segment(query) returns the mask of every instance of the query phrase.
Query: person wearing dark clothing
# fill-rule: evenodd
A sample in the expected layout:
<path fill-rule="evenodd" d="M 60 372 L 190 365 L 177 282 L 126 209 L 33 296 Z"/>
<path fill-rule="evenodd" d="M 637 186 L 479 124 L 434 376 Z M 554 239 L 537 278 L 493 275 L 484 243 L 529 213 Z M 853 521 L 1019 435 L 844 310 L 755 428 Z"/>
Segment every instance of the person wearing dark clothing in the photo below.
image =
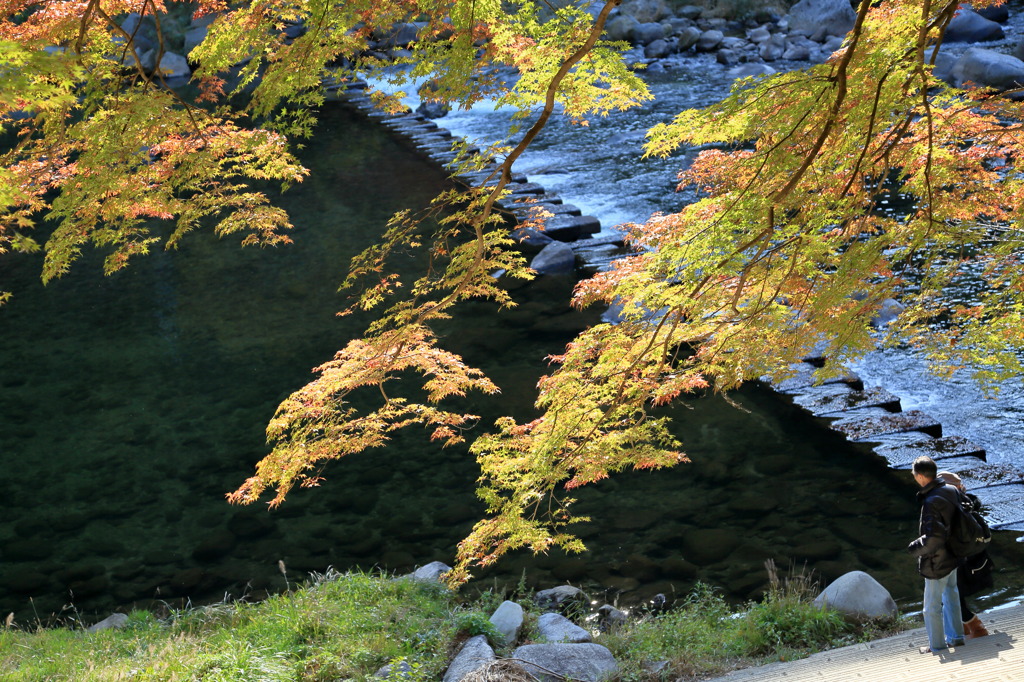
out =
<path fill-rule="evenodd" d="M 957 586 L 957 570 L 958 560 L 949 549 L 948 542 L 949 533 L 958 502 L 958 491 L 937 478 L 937 467 L 931 458 L 922 455 L 913 462 L 912 471 L 915 480 L 921 488 L 917 495 L 921 508 L 919 527 L 920 536 L 909 544 L 908 551 L 918 558 L 918 570 L 925 580 L 923 603 L 923 614 L 929 645 L 920 649 L 921 653 L 936 652 L 964 644 L 965 638 Z"/>
<path fill-rule="evenodd" d="M 960 559 L 957 569 L 957 585 L 966 639 L 971 639 L 989 634 L 980 619 L 969 607 L 966 601 L 966 597 L 993 586 L 993 564 L 986 550 L 975 555 Z M 956 488 L 963 494 L 974 509 L 980 509 L 980 502 L 977 496 L 967 493 L 959 476 L 952 472 L 942 471 L 937 474 L 937 478 Z"/>

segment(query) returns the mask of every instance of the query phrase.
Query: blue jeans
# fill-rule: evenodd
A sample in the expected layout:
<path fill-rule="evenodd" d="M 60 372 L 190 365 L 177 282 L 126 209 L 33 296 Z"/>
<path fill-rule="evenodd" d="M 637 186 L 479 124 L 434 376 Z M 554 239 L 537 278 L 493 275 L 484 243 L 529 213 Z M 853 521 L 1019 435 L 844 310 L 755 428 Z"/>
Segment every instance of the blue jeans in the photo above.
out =
<path fill-rule="evenodd" d="M 923 616 L 931 650 L 941 650 L 954 643 L 964 640 L 964 633 L 957 587 L 956 569 L 942 579 L 925 579 L 923 612 Z"/>

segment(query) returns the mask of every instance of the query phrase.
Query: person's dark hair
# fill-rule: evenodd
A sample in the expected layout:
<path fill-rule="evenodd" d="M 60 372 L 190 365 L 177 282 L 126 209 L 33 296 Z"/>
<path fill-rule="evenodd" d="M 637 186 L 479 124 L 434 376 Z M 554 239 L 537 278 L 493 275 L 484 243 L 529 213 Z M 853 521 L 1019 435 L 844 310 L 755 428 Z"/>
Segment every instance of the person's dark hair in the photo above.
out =
<path fill-rule="evenodd" d="M 920 456 L 912 463 L 912 472 L 915 474 L 919 474 L 929 479 L 934 479 L 937 474 L 937 465 L 929 456 Z"/>

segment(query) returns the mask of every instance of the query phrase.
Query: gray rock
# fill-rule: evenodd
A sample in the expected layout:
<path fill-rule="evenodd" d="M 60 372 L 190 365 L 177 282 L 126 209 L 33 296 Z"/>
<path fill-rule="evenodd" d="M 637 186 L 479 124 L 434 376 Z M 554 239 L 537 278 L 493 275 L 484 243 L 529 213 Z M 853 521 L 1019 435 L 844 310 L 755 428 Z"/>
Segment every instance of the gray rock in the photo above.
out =
<path fill-rule="evenodd" d="M 439 561 L 434 561 L 416 569 L 413 573 L 408 575 L 411 579 L 423 582 L 439 582 L 444 574 L 451 570 L 451 567 Z"/>
<path fill-rule="evenodd" d="M 806 61 L 810 59 L 811 55 L 811 51 L 808 46 L 800 44 L 788 44 L 781 57 L 783 60 L 796 61 Z"/>
<path fill-rule="evenodd" d="M 139 64 L 144 72 L 148 74 L 153 73 L 156 67 L 156 51 L 152 49 L 149 49 L 142 52 L 137 52 L 138 56 Z M 130 59 L 126 59 L 125 64 L 130 67 L 134 65 L 133 64 Z"/>
<path fill-rule="evenodd" d="M 416 41 L 418 32 L 422 28 L 426 26 L 426 22 L 403 22 L 395 24 L 392 28 L 392 32 L 385 43 L 389 46 L 406 47 Z"/>
<path fill-rule="evenodd" d="M 786 51 L 785 37 L 780 34 L 776 34 L 767 41 L 761 44 L 758 51 L 759 56 L 766 61 L 775 61 L 781 58 Z"/>
<path fill-rule="evenodd" d="M 507 646 L 515 642 L 519 635 L 523 622 L 523 608 L 517 603 L 505 600 L 496 610 L 489 619 L 502 636 L 502 641 L 496 644 Z"/>
<path fill-rule="evenodd" d="M 387 664 L 376 671 L 372 677 L 375 679 L 388 680 L 399 680 L 414 679 L 414 668 L 406 661 L 402 660 L 394 664 Z"/>
<path fill-rule="evenodd" d="M 183 50 L 185 55 L 189 55 L 193 49 L 204 41 L 208 33 L 208 26 L 197 26 L 189 28 L 185 33 L 184 38 L 184 46 Z"/>
<path fill-rule="evenodd" d="M 713 30 L 704 31 L 698 40 L 696 46 L 699 51 L 709 52 L 717 48 L 724 38 L 722 31 L 711 29 Z"/>
<path fill-rule="evenodd" d="M 809 35 L 813 35 L 818 31 L 824 31 L 825 35 L 842 36 L 852 29 L 856 20 L 856 14 L 848 0 L 801 0 L 789 9 L 788 18 L 789 29 L 807 31 Z"/>
<path fill-rule="evenodd" d="M 1005 23 L 1009 18 L 1009 12 L 1005 3 L 997 6 L 991 6 L 978 9 L 973 8 L 970 4 L 964 3 L 962 7 L 970 9 L 985 18 L 998 23 Z"/>
<path fill-rule="evenodd" d="M 634 36 L 634 42 L 640 45 L 649 45 L 658 40 L 662 40 L 665 36 L 665 30 L 661 23 L 642 23 L 637 26 Z"/>
<path fill-rule="evenodd" d="M 742 38 L 733 36 L 728 36 L 723 38 L 720 44 L 720 47 L 732 50 L 741 50 L 749 46 L 748 41 Z"/>
<path fill-rule="evenodd" d="M 703 7 L 692 5 L 685 5 L 678 9 L 676 13 L 679 17 L 685 18 L 691 20 L 696 20 L 700 18 L 703 12 Z"/>
<path fill-rule="evenodd" d="M 545 246 L 533 259 L 530 264 L 531 268 L 540 274 L 553 275 L 562 275 L 571 274 L 575 268 L 575 255 L 571 247 L 563 242 L 554 241 Z"/>
<path fill-rule="evenodd" d="M 546 245 L 554 241 L 551 237 L 533 228 L 520 227 L 513 231 L 510 236 L 516 241 L 518 247 L 524 251 L 528 252 L 537 253 Z"/>
<path fill-rule="evenodd" d="M 955 86 L 960 87 L 970 84 L 1002 90 L 1009 90 L 1024 84 L 1024 62 L 1012 56 L 981 48 L 971 47 L 955 63 L 950 74 Z"/>
<path fill-rule="evenodd" d="M 628 617 L 626 613 L 609 604 L 604 604 L 598 610 L 598 620 L 599 626 L 602 632 L 613 631 L 622 626 L 628 621 Z"/>
<path fill-rule="evenodd" d="M 570 585 L 564 585 L 537 592 L 534 596 L 534 601 L 537 606 L 542 609 L 562 609 L 571 604 L 579 604 L 583 605 L 587 603 L 588 599 L 585 593 L 580 589 Z"/>
<path fill-rule="evenodd" d="M 86 630 L 89 632 L 95 632 L 110 629 L 120 629 L 125 627 L 129 619 L 128 614 L 118 613 L 114 613 L 103 620 L 91 626 Z"/>
<path fill-rule="evenodd" d="M 738 65 L 740 62 L 740 56 L 736 51 L 728 49 L 721 49 L 716 54 L 716 62 L 727 67 L 732 67 Z"/>
<path fill-rule="evenodd" d="M 666 28 L 666 35 L 676 35 L 681 32 L 686 28 L 694 26 L 696 23 L 691 20 L 680 17 L 671 17 L 661 22 Z"/>
<path fill-rule="evenodd" d="M 157 48 L 158 43 L 154 22 L 150 16 L 143 18 L 136 11 L 128 14 L 122 22 L 121 27 L 132 39 L 137 50 L 144 51 Z M 120 37 L 116 36 L 115 41 L 120 42 Z"/>
<path fill-rule="evenodd" d="M 771 39 L 771 32 L 765 27 L 759 27 L 751 30 L 748 34 L 748 38 L 752 43 L 759 44 Z"/>
<path fill-rule="evenodd" d="M 904 305 L 892 298 L 887 298 L 882 301 L 878 311 L 872 319 L 871 324 L 876 328 L 883 328 L 895 320 L 905 309 Z"/>
<path fill-rule="evenodd" d="M 822 46 L 822 50 L 830 55 L 842 47 L 843 39 L 841 36 L 832 36 L 827 39 Z"/>
<path fill-rule="evenodd" d="M 188 79 L 191 75 L 191 71 L 186 58 L 173 52 L 164 52 L 156 68 L 165 79 Z"/>
<path fill-rule="evenodd" d="M 663 39 L 659 39 L 654 41 L 645 47 L 644 53 L 646 58 L 653 59 L 660 59 L 669 56 L 672 52 L 672 45 L 667 41 Z"/>
<path fill-rule="evenodd" d="M 449 113 L 450 108 L 445 102 L 436 101 L 422 101 L 416 109 L 416 113 L 431 119 L 441 118 L 445 116 Z"/>
<path fill-rule="evenodd" d="M 1004 32 L 999 24 L 983 17 L 972 10 L 962 8 L 949 24 L 944 37 L 944 42 L 950 43 L 957 42 L 983 42 L 1004 39 Z"/>
<path fill-rule="evenodd" d="M 936 57 L 933 71 L 933 75 L 938 79 L 953 84 L 952 73 L 953 69 L 958 59 L 944 52 L 940 51 Z M 1014 55 L 1019 58 L 1022 55 Z"/>
<path fill-rule="evenodd" d="M 621 41 L 634 42 L 640 23 L 635 17 L 620 14 L 607 22 L 605 31 L 609 39 L 615 41 Z"/>
<path fill-rule="evenodd" d="M 692 26 L 694 27 L 689 27 L 680 32 L 678 36 L 678 49 L 680 52 L 685 51 L 697 44 L 703 33 L 699 28 Z"/>
<path fill-rule="evenodd" d="M 477 635 L 467 640 L 450 665 L 443 678 L 443 682 L 459 682 L 473 672 L 495 660 L 495 653 L 488 643 L 484 635 Z"/>
<path fill-rule="evenodd" d="M 539 632 L 549 643 L 583 643 L 593 641 L 590 633 L 558 613 L 545 613 L 539 617 L 537 624 Z"/>
<path fill-rule="evenodd" d="M 827 587 L 813 602 L 817 606 L 830 608 L 856 619 L 867 619 L 898 616 L 898 608 L 888 591 L 871 576 L 861 571 L 853 571 L 843 575 Z"/>
<path fill-rule="evenodd" d="M 620 14 L 634 17 L 641 23 L 658 22 L 672 14 L 664 0 L 627 0 L 621 4 L 619 10 Z"/>
<path fill-rule="evenodd" d="M 565 679 L 571 679 L 580 682 L 605 682 L 615 678 L 619 671 L 619 665 L 609 650 L 603 646 L 591 643 L 581 644 L 537 644 L 518 647 L 513 653 L 512 657 L 520 660 L 522 667 L 543 682 L 561 682 Z M 551 675 L 547 670 L 556 674 Z"/>

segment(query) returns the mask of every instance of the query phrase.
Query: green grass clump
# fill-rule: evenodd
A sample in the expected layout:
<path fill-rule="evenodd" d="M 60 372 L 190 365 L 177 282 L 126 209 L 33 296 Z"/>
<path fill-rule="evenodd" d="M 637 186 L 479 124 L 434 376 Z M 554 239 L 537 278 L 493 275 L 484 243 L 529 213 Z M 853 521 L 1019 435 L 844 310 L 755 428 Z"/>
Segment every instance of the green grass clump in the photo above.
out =
<path fill-rule="evenodd" d="M 767 562 L 771 586 L 761 602 L 738 606 L 730 605 L 710 586 L 699 583 L 681 604 L 669 611 L 635 619 L 616 632 L 603 636 L 599 641 L 610 649 L 622 665 L 622 682 L 645 682 L 665 679 L 680 680 L 697 680 L 723 674 L 731 670 L 804 657 L 815 652 L 868 639 L 891 635 L 906 627 L 902 620 L 855 623 L 847 620 L 838 612 L 817 607 L 812 602 L 818 592 L 816 583 L 804 572 L 783 580 L 778 579 L 773 562 Z M 663 667 L 651 666 L 656 663 L 665 663 Z"/>
<path fill-rule="evenodd" d="M 126 628 L 93 633 L 59 628 L 27 632 L 14 628 L 0 629 L 0 680 L 201 680 L 213 682 L 246 680 L 275 681 L 364 680 L 386 663 L 403 660 L 412 665 L 416 679 L 439 680 L 449 659 L 450 648 L 470 630 L 486 629 L 487 616 L 459 603 L 454 595 L 440 586 L 359 573 L 324 575 L 307 587 L 254 604 L 234 603 L 173 612 L 164 620 L 146 612 L 131 613 Z"/>

